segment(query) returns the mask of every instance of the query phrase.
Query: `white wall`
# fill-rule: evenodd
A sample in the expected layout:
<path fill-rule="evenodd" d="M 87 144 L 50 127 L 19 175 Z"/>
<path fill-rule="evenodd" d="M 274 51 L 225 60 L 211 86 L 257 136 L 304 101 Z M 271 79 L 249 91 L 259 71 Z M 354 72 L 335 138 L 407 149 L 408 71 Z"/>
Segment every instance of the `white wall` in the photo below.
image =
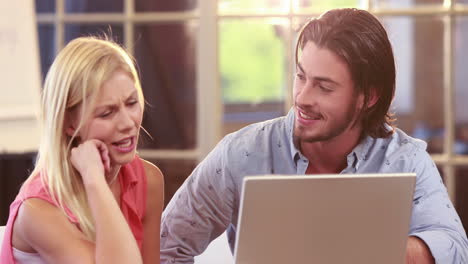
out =
<path fill-rule="evenodd" d="M 0 152 L 19 152 L 36 150 L 38 145 L 38 131 L 35 119 L 39 100 L 40 82 L 40 72 L 37 35 L 34 7 L 34 1 L 2 1 L 0 12 L 0 133 Z"/>

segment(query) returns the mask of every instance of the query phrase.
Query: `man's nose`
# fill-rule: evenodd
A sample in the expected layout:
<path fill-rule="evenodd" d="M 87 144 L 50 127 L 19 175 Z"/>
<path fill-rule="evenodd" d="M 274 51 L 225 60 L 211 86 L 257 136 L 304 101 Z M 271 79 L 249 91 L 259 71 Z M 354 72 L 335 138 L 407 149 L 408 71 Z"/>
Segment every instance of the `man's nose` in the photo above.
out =
<path fill-rule="evenodd" d="M 305 107 L 309 106 L 310 107 L 315 106 L 318 102 L 319 99 L 316 90 L 310 82 L 307 82 L 297 93 L 295 100 L 295 103 L 301 106 Z"/>

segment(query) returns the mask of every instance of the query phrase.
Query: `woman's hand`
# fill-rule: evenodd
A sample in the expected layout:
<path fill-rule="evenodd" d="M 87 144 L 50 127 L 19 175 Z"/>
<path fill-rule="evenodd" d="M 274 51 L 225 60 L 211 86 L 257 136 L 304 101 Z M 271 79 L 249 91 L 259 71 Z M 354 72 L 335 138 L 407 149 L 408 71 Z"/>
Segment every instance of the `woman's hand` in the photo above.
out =
<path fill-rule="evenodd" d="M 92 139 L 84 142 L 79 145 L 71 150 L 71 161 L 73 165 L 78 171 L 80 173 L 84 183 L 86 185 L 97 182 L 103 180 L 105 183 L 105 173 L 110 171 L 110 160 L 108 150 L 106 145 L 101 141 L 96 139 Z M 96 175 L 102 175 L 102 177 L 96 177 Z"/>

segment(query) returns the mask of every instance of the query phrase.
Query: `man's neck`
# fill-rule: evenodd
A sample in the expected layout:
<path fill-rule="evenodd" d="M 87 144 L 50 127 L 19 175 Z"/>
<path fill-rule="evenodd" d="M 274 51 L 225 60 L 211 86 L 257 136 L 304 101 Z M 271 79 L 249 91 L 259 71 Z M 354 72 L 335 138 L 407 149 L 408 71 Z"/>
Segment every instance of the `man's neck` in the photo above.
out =
<path fill-rule="evenodd" d="M 328 141 L 321 141 L 309 143 L 310 142 L 300 142 L 301 150 L 302 154 L 309 160 L 309 164 L 305 174 L 312 174 L 339 173 L 347 167 L 347 155 L 359 144 L 361 137 L 361 129 L 356 130 L 350 130 Z"/>

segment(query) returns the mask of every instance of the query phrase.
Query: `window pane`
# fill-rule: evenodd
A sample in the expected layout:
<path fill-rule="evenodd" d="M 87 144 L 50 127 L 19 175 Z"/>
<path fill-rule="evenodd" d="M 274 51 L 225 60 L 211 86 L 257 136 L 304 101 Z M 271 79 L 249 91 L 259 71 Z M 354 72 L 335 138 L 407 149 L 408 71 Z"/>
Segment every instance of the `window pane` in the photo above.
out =
<path fill-rule="evenodd" d="M 463 166 L 459 166 L 455 168 L 455 176 L 453 180 L 455 181 L 455 198 L 454 202 L 456 211 L 460 217 L 465 230 L 468 230 L 468 187 L 468 164 Z M 446 176 L 444 175 L 444 171 L 442 166 L 437 166 L 440 173 L 443 178 L 445 184 L 446 180 Z"/>
<path fill-rule="evenodd" d="M 102 36 L 104 35 L 111 36 L 114 41 L 121 44 L 123 43 L 123 26 L 120 24 L 65 24 L 65 42 L 67 43 L 71 40 L 78 37 L 85 36 Z"/>
<path fill-rule="evenodd" d="M 97 12 L 116 12 L 123 13 L 123 0 L 65 0 L 65 11 L 71 13 L 76 13 Z"/>
<path fill-rule="evenodd" d="M 444 118 L 443 89 L 443 36 L 444 30 L 442 18 L 436 17 L 412 17 L 401 16 L 397 17 L 384 17 L 382 20 L 386 28 L 393 47 L 397 70 L 396 95 L 391 109 L 396 113 L 398 127 L 410 135 L 427 141 L 429 153 L 441 153 L 443 150 Z"/>
<path fill-rule="evenodd" d="M 290 5 L 290 0 L 254 0 L 256 1 L 248 0 L 219 0 L 218 5 L 218 10 L 220 14 L 239 13 L 288 13 Z"/>
<path fill-rule="evenodd" d="M 468 45 L 468 17 L 461 17 L 456 19 L 455 32 L 454 30 L 455 39 L 454 43 L 455 85 L 455 94 L 454 98 L 455 102 L 456 138 L 454 149 L 457 154 L 468 154 L 468 112 L 467 108 L 468 96 L 468 76 L 467 72 L 468 66 L 468 54 L 464 50 Z"/>
<path fill-rule="evenodd" d="M 38 27 L 39 45 L 42 80 L 44 80 L 47 73 L 54 59 L 55 55 L 55 28 L 53 25 L 43 24 L 39 24 Z"/>
<path fill-rule="evenodd" d="M 360 7 L 362 8 L 365 1 L 359 0 L 292 0 L 293 2 L 294 11 L 303 13 L 306 12 L 321 12 L 325 11 L 329 9 L 337 8 L 354 7 Z"/>
<path fill-rule="evenodd" d="M 284 114 L 284 100 L 287 88 L 286 77 L 287 72 L 286 47 L 288 25 L 287 20 L 279 19 L 260 20 L 255 18 L 246 20 L 225 20 L 220 23 L 219 34 L 220 77 L 225 107 L 224 123 L 225 133 L 235 130 L 247 124 L 277 117 Z"/>
<path fill-rule="evenodd" d="M 158 166 L 164 176 L 164 207 L 167 205 L 177 190 L 191 173 L 196 166 L 197 162 L 193 160 L 161 160 L 147 159 L 151 162 Z"/>
<path fill-rule="evenodd" d="M 168 12 L 181 11 L 186 11 L 195 9 L 198 5 L 198 0 L 177 0 L 173 1 L 161 0 L 135 0 L 135 8 L 136 12 L 163 12 L 170 11 Z"/>
<path fill-rule="evenodd" d="M 443 5 L 444 0 L 372 0 L 372 5 L 377 8 L 408 8 L 420 6 L 442 5 Z"/>
<path fill-rule="evenodd" d="M 196 48 L 196 37 L 198 25 L 194 23 L 174 23 L 170 24 L 161 24 L 139 25 L 135 27 L 135 55 L 141 71 L 142 85 L 147 103 L 143 122 L 143 126 L 149 133 L 153 139 L 147 136 L 143 137 L 143 147 L 158 149 L 193 149 L 196 145 L 196 64 L 195 56 Z"/>
<path fill-rule="evenodd" d="M 468 212 L 467 208 L 468 202 L 467 189 L 466 187 L 468 183 L 468 177 L 464 177 L 468 172 L 468 166 L 462 166 L 455 168 L 455 173 L 454 171 L 455 177 L 453 178 L 455 185 L 455 195 L 454 199 L 455 200 L 451 199 L 455 206 L 455 208 L 463 223 L 465 228 L 465 230 L 468 225 Z M 442 178 L 444 185 L 447 185 L 447 178 L 444 172 L 443 165 L 437 165 L 437 168 Z M 451 197 L 451 194 L 448 195 Z"/>
<path fill-rule="evenodd" d="M 55 12 L 55 0 L 35 0 L 36 12 L 39 13 L 51 13 Z"/>
<path fill-rule="evenodd" d="M 456 170 L 456 197 L 455 207 L 462 221 L 465 230 L 468 230 L 468 173 L 468 163 L 467 165 L 458 167 Z"/>

